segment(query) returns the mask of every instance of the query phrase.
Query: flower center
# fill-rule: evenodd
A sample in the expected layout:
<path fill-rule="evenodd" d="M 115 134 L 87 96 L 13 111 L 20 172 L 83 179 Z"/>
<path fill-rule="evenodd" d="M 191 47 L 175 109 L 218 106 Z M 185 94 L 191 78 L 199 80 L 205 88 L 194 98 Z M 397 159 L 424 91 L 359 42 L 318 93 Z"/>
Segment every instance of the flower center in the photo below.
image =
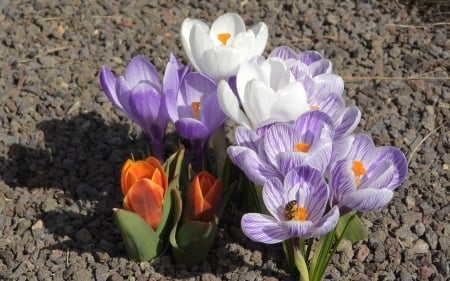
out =
<path fill-rule="evenodd" d="M 194 118 L 198 120 L 199 120 L 199 116 L 200 102 L 192 102 L 191 104 L 192 110 L 193 108 Z"/>
<path fill-rule="evenodd" d="M 309 151 L 310 145 L 306 143 L 299 143 L 295 144 L 295 148 L 294 146 L 295 151 L 298 151 L 306 153 Z"/>
<path fill-rule="evenodd" d="M 221 33 L 217 35 L 218 40 L 224 45 L 226 45 L 229 38 L 231 38 L 231 34 L 229 33 Z"/>
<path fill-rule="evenodd" d="M 361 177 L 366 174 L 366 170 L 362 162 L 357 160 L 355 160 L 354 162 L 353 160 L 352 171 L 354 172 L 356 184 L 357 188 L 361 183 Z"/>
<path fill-rule="evenodd" d="M 318 110 L 316 111 L 320 110 L 320 106 L 316 105 L 311 105 L 310 108 L 312 110 Z"/>
<path fill-rule="evenodd" d="M 306 220 L 307 214 L 307 209 L 303 207 L 298 207 L 297 205 L 297 201 L 295 200 L 290 200 L 286 205 L 284 209 L 284 218 L 287 220 L 295 220 L 300 221 L 302 222 Z"/>

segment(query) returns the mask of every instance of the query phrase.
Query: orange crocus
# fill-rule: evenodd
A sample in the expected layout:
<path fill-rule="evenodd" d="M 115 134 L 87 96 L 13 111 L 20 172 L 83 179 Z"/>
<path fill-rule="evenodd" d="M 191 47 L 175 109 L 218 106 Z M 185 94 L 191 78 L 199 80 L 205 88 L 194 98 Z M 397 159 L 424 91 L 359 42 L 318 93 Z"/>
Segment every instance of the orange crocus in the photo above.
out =
<path fill-rule="evenodd" d="M 121 181 L 121 185 L 124 196 L 123 205 L 125 209 L 134 212 L 140 216 L 154 229 L 158 227 L 160 223 L 162 215 L 164 197 L 168 188 L 168 179 L 158 160 L 153 157 L 148 157 L 147 159 L 135 161 L 128 159 L 122 168 Z"/>
<path fill-rule="evenodd" d="M 222 192 L 222 183 L 220 179 L 216 179 L 209 173 L 205 171 L 202 171 L 192 180 L 189 188 L 188 199 L 188 219 L 189 221 L 193 220 L 207 222 L 214 222 L 221 198 Z"/>

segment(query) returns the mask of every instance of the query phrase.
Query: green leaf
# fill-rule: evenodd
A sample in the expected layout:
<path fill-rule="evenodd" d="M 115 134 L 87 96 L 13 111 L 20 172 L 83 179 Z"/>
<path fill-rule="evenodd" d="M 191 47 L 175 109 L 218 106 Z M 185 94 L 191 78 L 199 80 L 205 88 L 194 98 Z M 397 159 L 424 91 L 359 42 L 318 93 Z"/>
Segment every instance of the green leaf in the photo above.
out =
<path fill-rule="evenodd" d="M 233 192 L 237 186 L 239 182 L 240 175 L 242 174 L 241 170 L 234 165 L 228 156 L 225 161 L 221 180 L 223 185 L 223 189 L 221 201 L 220 205 L 217 212 L 217 217 L 220 218 Z"/>
<path fill-rule="evenodd" d="M 189 221 L 191 222 L 184 223 L 179 229 L 176 235 L 176 241 L 171 241 L 172 251 L 177 262 L 190 266 L 197 264 L 205 259 L 208 255 L 210 249 L 218 232 L 218 228 L 215 223 L 211 222 Z"/>
<path fill-rule="evenodd" d="M 137 262 L 144 261 L 148 261 L 160 255 L 163 251 L 165 247 L 164 243 L 160 239 L 157 233 L 138 215 L 129 211 L 115 208 L 113 210 L 115 219 L 119 227 L 127 253 L 130 259 Z"/>
<path fill-rule="evenodd" d="M 348 213 L 341 217 L 336 227 L 336 236 L 339 240 L 341 237 L 348 240 L 353 244 L 359 241 L 366 239 L 368 236 L 368 232 L 366 227 L 362 223 L 359 216 L 354 213 Z"/>

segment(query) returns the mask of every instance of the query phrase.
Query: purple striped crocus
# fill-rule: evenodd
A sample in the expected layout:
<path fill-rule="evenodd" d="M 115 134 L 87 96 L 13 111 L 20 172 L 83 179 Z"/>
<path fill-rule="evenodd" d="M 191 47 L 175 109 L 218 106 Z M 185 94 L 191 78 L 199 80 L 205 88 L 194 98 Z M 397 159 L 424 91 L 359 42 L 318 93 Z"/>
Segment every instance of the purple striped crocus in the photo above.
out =
<path fill-rule="evenodd" d="M 317 111 L 310 111 L 300 116 L 294 123 L 276 123 L 253 131 L 242 126 L 238 127 L 235 133 L 237 146 L 230 146 L 227 151 L 230 158 L 246 175 L 249 179 L 258 184 L 263 185 L 269 178 L 274 177 L 281 179 L 294 167 L 306 165 L 310 166 L 322 172 L 326 171 L 331 155 L 333 130 L 333 126 L 331 121 L 325 113 Z"/>
<path fill-rule="evenodd" d="M 171 85 L 161 85 L 157 70 L 152 63 L 140 56 L 133 58 L 128 65 L 124 76 L 115 77 L 107 67 L 103 66 L 100 72 L 100 83 L 103 90 L 114 106 L 118 108 L 143 129 L 143 131 L 150 140 L 154 156 L 160 161 L 163 161 L 163 140 L 169 120 L 164 100 L 165 88 L 172 88 L 178 86 L 173 82 L 179 79 L 178 75 L 188 70 L 172 62 L 177 59 L 171 54 L 170 62 L 167 65 L 164 80 L 165 84 L 171 83 Z"/>
<path fill-rule="evenodd" d="M 336 206 L 332 207 L 328 213 L 324 214 L 328 203 L 329 190 L 322 173 L 308 166 L 301 166 L 290 171 L 286 176 L 282 182 L 277 178 L 273 178 L 269 180 L 264 184 L 262 194 L 264 203 L 270 215 L 255 213 L 248 213 L 243 216 L 241 222 L 241 227 L 245 235 L 254 241 L 270 244 L 278 243 L 286 240 L 290 238 L 300 238 L 307 239 L 321 236 L 334 229 L 339 219 L 339 210 Z"/>
<path fill-rule="evenodd" d="M 346 212 L 350 210 L 367 211 L 377 210 L 382 208 L 387 205 L 393 196 L 393 190 L 397 188 L 406 178 L 408 168 L 406 159 L 403 153 L 397 148 L 388 146 L 376 147 L 370 137 L 364 134 L 357 134 L 359 135 L 345 137 L 333 145 L 333 153 L 331 163 L 329 169 L 329 183 L 331 190 L 331 203 L 340 207 L 342 212 Z"/>

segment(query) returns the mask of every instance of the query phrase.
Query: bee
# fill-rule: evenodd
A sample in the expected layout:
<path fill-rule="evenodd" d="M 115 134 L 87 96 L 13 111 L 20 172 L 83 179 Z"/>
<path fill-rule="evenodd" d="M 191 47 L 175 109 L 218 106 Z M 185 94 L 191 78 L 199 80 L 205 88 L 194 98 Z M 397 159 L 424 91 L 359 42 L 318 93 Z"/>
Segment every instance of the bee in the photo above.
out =
<path fill-rule="evenodd" d="M 291 220 L 294 218 L 297 211 L 297 201 L 295 200 L 291 200 L 285 205 L 284 210 L 284 218 L 287 220 Z"/>

